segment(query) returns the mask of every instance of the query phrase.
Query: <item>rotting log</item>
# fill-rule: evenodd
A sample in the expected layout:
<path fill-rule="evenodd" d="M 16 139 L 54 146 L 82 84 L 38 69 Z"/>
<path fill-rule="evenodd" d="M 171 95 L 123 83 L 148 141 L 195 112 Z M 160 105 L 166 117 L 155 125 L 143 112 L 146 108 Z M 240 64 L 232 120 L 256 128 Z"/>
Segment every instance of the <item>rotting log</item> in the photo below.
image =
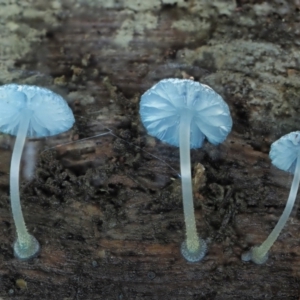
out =
<path fill-rule="evenodd" d="M 285 205 L 291 177 L 271 166 L 268 154 L 270 144 L 281 134 L 298 129 L 299 68 L 297 64 L 299 38 L 297 31 L 299 5 L 297 1 L 284 7 L 269 1 L 270 6 L 259 1 L 214 1 L 214 6 L 205 1 L 178 1 L 168 5 L 163 0 L 146 7 L 146 2 L 120 1 L 110 6 L 107 1 L 87 1 L 75 4 L 71 1 L 52 2 L 36 1 L 29 5 L 8 2 L 1 5 L 1 11 L 11 11 L 2 17 L 8 25 L 1 27 L 1 65 L 1 81 L 44 85 L 55 90 L 67 99 L 76 116 L 76 125 L 68 135 L 44 142 L 37 157 L 36 174 L 31 182 L 22 182 L 21 199 L 27 226 L 43 246 L 40 255 L 30 262 L 20 262 L 13 258 L 12 246 L 15 232 L 9 207 L 8 180 L 10 149 L 7 137 L 1 136 L 0 163 L 0 225 L 0 296 L 4 299 L 271 299 L 299 299 L 299 215 L 296 211 L 271 251 L 269 261 L 262 266 L 242 262 L 240 256 L 246 249 L 263 241 L 276 223 Z M 138 110 L 139 96 L 154 83 L 165 77 L 194 78 L 215 88 L 230 106 L 234 123 L 233 131 L 224 144 L 216 148 L 208 145 L 191 153 L 193 168 L 200 162 L 205 168 L 205 185 L 195 191 L 197 229 L 209 244 L 208 254 L 201 263 L 189 264 L 181 257 L 179 249 L 184 236 L 180 181 L 177 175 L 179 168 L 179 151 L 147 136 L 139 121 Z M 79 140 L 102 133 L 106 134 L 83 142 Z M 27 284 L 19 284 L 22 278 Z"/>

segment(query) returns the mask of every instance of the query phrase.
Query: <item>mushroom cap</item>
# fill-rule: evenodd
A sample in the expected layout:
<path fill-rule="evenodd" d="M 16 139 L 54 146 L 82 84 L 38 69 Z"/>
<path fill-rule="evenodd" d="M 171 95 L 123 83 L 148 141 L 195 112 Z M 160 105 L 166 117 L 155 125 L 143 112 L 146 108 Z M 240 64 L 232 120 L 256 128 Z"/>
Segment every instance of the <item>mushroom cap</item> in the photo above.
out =
<path fill-rule="evenodd" d="M 221 96 L 208 86 L 188 79 L 164 79 L 151 88 L 142 95 L 140 103 L 140 113 L 142 122 L 150 135 L 154 136 L 163 141 L 175 146 L 179 147 L 179 128 L 181 115 L 187 113 L 192 113 L 190 144 L 190 148 L 198 148 L 202 146 L 205 136 L 209 142 L 215 145 L 223 142 L 231 130 L 232 126 L 232 121 L 228 106 L 224 101 Z"/>
<path fill-rule="evenodd" d="M 73 126 L 75 120 L 72 112 L 65 100 L 61 96 L 45 88 L 27 85 L 8 84 L 0 87 L 0 131 L 7 134 L 16 135 L 17 133 L 22 114 L 25 109 L 31 110 L 32 114 L 27 134 L 28 137 L 42 137 L 55 135 L 68 130 Z"/>
<path fill-rule="evenodd" d="M 295 173 L 296 164 L 300 149 L 300 131 L 296 131 L 285 135 L 273 143 L 272 143 L 269 155 L 273 165 L 280 169 L 291 173 Z"/>

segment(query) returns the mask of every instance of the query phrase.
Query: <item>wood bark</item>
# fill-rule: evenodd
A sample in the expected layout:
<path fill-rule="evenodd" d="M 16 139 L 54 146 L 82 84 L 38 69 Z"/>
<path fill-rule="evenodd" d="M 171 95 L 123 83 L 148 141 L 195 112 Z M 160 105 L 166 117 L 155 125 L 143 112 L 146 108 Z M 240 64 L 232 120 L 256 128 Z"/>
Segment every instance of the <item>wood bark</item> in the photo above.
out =
<path fill-rule="evenodd" d="M 0 8 L 14 13 L 6 14 L 5 21 L 12 35 L 2 33 L 2 72 L 1 81 L 42 85 L 51 88 L 66 98 L 76 117 L 76 124 L 71 131 L 61 136 L 37 142 L 35 177 L 30 181 L 22 180 L 21 200 L 28 229 L 41 243 L 41 254 L 29 262 L 20 262 L 13 257 L 12 245 L 16 236 L 9 205 L 9 162 L 14 140 L 1 135 L 0 164 L 0 295 L 1 299 L 198 299 L 299 299 L 299 268 L 300 260 L 299 231 L 299 214 L 296 207 L 292 217 L 272 249 L 267 264 L 259 266 L 241 261 L 241 254 L 252 246 L 261 243 L 272 230 L 285 206 L 292 177 L 272 166 L 268 154 L 271 143 L 281 135 L 299 129 L 298 112 L 300 108 L 299 100 L 299 1 L 278 3 L 257 1 L 190 1 L 154 1 L 149 7 L 142 1 L 67 1 L 53 2 L 37 1 L 33 4 L 4 1 Z M 180 245 L 185 237 L 179 172 L 179 151 L 148 136 L 140 122 L 138 112 L 140 95 L 162 78 L 192 78 L 209 85 L 222 95 L 230 107 L 234 124 L 232 132 L 224 143 L 217 147 L 207 144 L 203 148 L 191 151 L 197 229 L 208 245 L 207 257 L 199 263 L 188 263 L 180 254 Z M 14 52 L 16 40 L 20 42 L 19 50 Z M 7 40 L 8 53 L 3 44 Z M 25 53 L 20 55 L 23 44 Z"/>

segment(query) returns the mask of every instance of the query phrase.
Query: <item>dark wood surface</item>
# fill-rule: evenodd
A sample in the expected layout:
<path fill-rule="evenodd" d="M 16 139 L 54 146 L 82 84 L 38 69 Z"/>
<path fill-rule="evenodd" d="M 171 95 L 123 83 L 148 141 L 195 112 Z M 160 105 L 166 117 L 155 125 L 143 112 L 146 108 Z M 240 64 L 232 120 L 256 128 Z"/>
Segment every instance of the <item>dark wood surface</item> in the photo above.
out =
<path fill-rule="evenodd" d="M 11 52 L 13 64 L 8 60 L 2 67 L 13 78 L 1 79 L 5 83 L 12 81 L 46 86 L 60 93 L 66 98 L 76 117 L 75 128 L 61 136 L 37 142 L 35 175 L 32 181 L 22 179 L 21 200 L 28 229 L 39 241 L 42 246 L 40 256 L 28 262 L 20 262 L 13 257 L 12 245 L 15 232 L 9 205 L 9 162 L 14 139 L 0 136 L 0 295 L 1 299 L 194 299 L 299 299 L 299 259 L 300 255 L 298 206 L 270 253 L 270 257 L 265 265 L 260 266 L 240 261 L 241 254 L 252 246 L 261 243 L 272 230 L 284 208 L 292 176 L 273 167 L 268 156 L 270 144 L 282 134 L 298 129 L 299 92 L 297 59 L 300 4 L 296 1 L 276 6 L 273 2 L 251 1 L 215 1 L 214 6 L 205 1 L 180 1 L 163 5 L 164 1 L 148 6 L 131 1 L 87 2 L 79 6 L 71 1 L 61 1 L 61 6 L 37 1 L 31 7 L 6 17 L 6 24 L 14 23 L 20 26 L 13 34 L 22 41 L 28 35 L 29 51 L 17 57 Z M 180 254 L 180 245 L 184 238 L 184 227 L 179 172 L 179 151 L 148 136 L 140 122 L 138 112 L 140 95 L 157 81 L 167 77 L 193 78 L 209 85 L 220 93 L 229 105 L 234 122 L 233 131 L 222 145 L 215 147 L 208 144 L 191 152 L 194 180 L 198 179 L 194 192 L 197 226 L 200 236 L 208 242 L 208 254 L 202 262 L 192 264 L 185 261 Z M 206 170 L 200 179 L 196 171 L 200 162 Z M 3 42 L 13 43 L 12 39 L 2 36 Z M 79 140 L 98 135 L 85 141 Z"/>

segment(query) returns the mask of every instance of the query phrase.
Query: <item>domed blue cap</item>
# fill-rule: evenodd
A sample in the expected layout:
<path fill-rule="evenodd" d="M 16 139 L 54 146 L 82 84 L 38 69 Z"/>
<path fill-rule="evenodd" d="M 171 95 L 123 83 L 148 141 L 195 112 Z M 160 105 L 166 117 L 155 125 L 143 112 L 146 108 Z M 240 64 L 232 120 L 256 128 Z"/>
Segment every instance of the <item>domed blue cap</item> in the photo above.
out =
<path fill-rule="evenodd" d="M 175 146 L 179 147 L 179 127 L 181 115 L 188 112 L 193 114 L 191 126 L 190 148 L 198 148 L 202 146 L 205 136 L 209 142 L 215 145 L 223 142 L 231 130 L 232 126 L 232 121 L 228 106 L 224 101 L 221 96 L 208 86 L 191 80 L 183 79 L 164 79 L 151 88 L 142 95 L 140 103 L 140 114 L 142 122 L 150 135 L 154 136 L 163 141 Z"/>
<path fill-rule="evenodd" d="M 282 170 L 290 172 L 294 174 L 297 160 L 299 154 L 300 148 L 300 131 L 296 131 L 283 136 L 278 140 L 271 145 L 271 149 L 269 155 L 273 165 Z"/>
<path fill-rule="evenodd" d="M 16 135 L 23 110 L 28 109 L 32 111 L 32 114 L 27 135 L 29 137 L 43 137 L 55 135 L 68 130 L 72 127 L 75 121 L 73 114 L 67 103 L 62 97 L 47 89 L 35 86 L 11 84 L 0 86 L 0 131 L 7 134 Z"/>

